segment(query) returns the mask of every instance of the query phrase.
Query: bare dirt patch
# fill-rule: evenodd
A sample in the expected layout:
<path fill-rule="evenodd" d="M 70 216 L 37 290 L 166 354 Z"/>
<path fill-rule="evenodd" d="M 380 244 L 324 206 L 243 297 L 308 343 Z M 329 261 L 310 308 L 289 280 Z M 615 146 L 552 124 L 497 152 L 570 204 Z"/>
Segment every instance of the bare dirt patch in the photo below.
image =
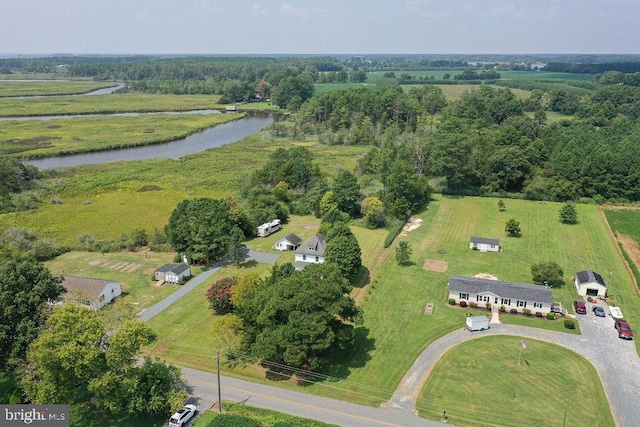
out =
<path fill-rule="evenodd" d="M 108 263 L 108 260 L 104 258 L 97 258 L 99 259 L 95 259 L 88 262 L 88 265 L 93 266 L 102 266 Z"/>
<path fill-rule="evenodd" d="M 617 239 L 622 245 L 625 251 L 628 255 L 637 268 L 640 269 L 640 249 L 637 242 L 632 238 L 623 234 L 617 233 Z"/>
<path fill-rule="evenodd" d="M 487 273 L 479 273 L 474 276 L 474 277 L 483 279 L 494 280 L 499 280 L 497 276 Z"/>
<path fill-rule="evenodd" d="M 426 259 L 423 265 L 423 269 L 427 271 L 432 271 L 442 273 L 446 272 L 448 268 L 448 262 L 444 260 L 430 259 Z"/>
<path fill-rule="evenodd" d="M 407 236 L 407 233 L 416 229 L 420 226 L 423 221 L 421 218 L 415 217 L 411 217 L 404 226 L 402 230 L 399 235 L 402 236 Z"/>

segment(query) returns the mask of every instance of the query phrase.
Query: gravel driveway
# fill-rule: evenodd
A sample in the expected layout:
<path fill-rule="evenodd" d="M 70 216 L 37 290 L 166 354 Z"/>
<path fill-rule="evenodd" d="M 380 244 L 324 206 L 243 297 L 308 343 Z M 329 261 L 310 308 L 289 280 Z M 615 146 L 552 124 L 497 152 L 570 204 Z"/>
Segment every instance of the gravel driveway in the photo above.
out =
<path fill-rule="evenodd" d="M 418 357 L 401 382 L 391 398 L 385 405 L 415 412 L 415 403 L 431 371 L 439 359 L 450 349 L 465 341 L 490 335 L 511 335 L 554 343 L 572 350 L 584 357 L 593 364 L 599 375 L 616 424 L 621 427 L 636 427 L 640 425 L 640 407 L 637 403 L 637 398 L 640 394 L 640 360 L 633 341 L 620 340 L 614 326 L 614 320 L 608 315 L 604 318 L 597 317 L 591 312 L 592 304 L 588 302 L 588 311 L 586 315 L 578 315 L 577 319 L 579 323 L 582 335 L 576 335 L 515 325 L 492 324 L 490 329 L 481 333 L 471 333 L 462 328 L 451 333 L 435 341 Z"/>

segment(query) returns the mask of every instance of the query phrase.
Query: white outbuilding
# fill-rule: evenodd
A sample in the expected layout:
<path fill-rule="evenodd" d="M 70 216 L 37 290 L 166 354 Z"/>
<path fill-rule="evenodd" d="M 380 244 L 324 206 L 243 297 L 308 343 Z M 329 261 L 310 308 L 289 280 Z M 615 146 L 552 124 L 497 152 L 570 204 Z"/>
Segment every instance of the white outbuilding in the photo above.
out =
<path fill-rule="evenodd" d="M 578 294 L 582 296 L 601 297 L 605 297 L 607 292 L 607 286 L 602 276 L 599 274 L 590 270 L 587 270 L 576 273 L 574 280 L 576 288 Z"/>

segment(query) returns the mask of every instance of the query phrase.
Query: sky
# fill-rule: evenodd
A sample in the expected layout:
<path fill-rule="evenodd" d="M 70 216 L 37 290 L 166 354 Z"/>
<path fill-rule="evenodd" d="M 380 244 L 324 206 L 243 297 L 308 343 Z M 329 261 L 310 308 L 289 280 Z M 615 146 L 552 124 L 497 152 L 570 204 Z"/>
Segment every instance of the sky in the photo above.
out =
<path fill-rule="evenodd" d="M 640 0 L 248 0 L 0 0 L 0 54 L 375 54 L 443 54 L 608 53 L 640 53 Z"/>

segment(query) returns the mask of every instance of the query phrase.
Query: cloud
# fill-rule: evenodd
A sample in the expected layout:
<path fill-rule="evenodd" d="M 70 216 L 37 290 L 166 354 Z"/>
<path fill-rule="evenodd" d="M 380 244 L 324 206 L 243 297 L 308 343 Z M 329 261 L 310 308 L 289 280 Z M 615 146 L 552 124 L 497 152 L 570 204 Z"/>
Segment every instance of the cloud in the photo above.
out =
<path fill-rule="evenodd" d="M 307 11 L 306 9 L 294 7 L 286 3 L 282 3 L 280 7 L 280 12 L 282 15 L 287 16 L 298 17 L 306 15 Z"/>
<path fill-rule="evenodd" d="M 451 11 L 447 6 L 451 6 L 445 3 L 445 6 L 436 4 L 438 2 L 431 0 L 408 0 L 405 4 L 403 14 L 413 16 L 418 16 L 429 19 L 439 18 L 451 15 Z"/>
<path fill-rule="evenodd" d="M 254 14 L 261 15 L 265 15 L 268 13 L 268 9 L 260 4 L 256 2 L 255 2 L 252 7 L 252 10 Z"/>

